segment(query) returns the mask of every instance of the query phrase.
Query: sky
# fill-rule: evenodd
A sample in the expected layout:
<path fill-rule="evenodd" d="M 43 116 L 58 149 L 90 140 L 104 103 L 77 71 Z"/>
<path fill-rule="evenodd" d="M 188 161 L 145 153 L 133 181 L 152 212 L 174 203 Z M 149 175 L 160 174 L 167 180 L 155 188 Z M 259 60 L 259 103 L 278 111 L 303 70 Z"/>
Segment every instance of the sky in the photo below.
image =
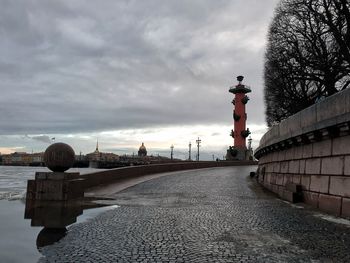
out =
<path fill-rule="evenodd" d="M 234 96 L 228 92 L 229 87 L 237 84 L 236 76 L 245 75 L 244 83 L 251 87 L 250 100 L 247 105 L 248 125 L 252 133 L 253 147 L 257 148 L 260 138 L 266 130 L 263 96 L 263 67 L 267 30 L 278 0 L 149 0 L 145 1 L 125 0 L 84 1 L 80 0 L 41 1 L 37 0 L 0 0 L 0 153 L 17 151 L 36 152 L 44 151 L 52 141 L 69 143 L 76 152 L 85 154 L 94 151 L 98 139 L 100 151 L 120 154 L 136 152 L 143 141 L 150 154 L 170 155 L 170 146 L 174 145 L 174 157 L 186 159 L 189 141 L 194 148 L 197 137 L 201 139 L 201 159 L 222 158 L 228 146 L 234 144 L 229 132 L 233 127 L 231 100 Z"/>

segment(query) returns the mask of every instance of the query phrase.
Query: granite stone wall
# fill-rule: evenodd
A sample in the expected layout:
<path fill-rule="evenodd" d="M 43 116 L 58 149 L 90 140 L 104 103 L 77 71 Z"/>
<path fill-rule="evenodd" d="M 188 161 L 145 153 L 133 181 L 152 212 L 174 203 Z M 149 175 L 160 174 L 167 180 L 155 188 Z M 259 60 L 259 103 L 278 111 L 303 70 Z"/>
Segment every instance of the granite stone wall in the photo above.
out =
<path fill-rule="evenodd" d="M 185 170 L 198 169 L 217 167 L 235 166 L 246 165 L 256 165 L 258 162 L 250 161 L 220 161 L 216 162 L 212 161 L 201 161 L 199 162 L 178 162 L 162 164 L 157 164 L 127 167 L 112 169 L 94 173 L 81 175 L 80 178 L 84 179 L 84 189 L 94 187 L 99 185 L 108 184 L 122 179 L 139 177 L 151 174 L 162 173 Z"/>
<path fill-rule="evenodd" d="M 350 88 L 332 96 L 304 110 L 275 126 L 266 133 L 261 140 L 255 155 L 259 160 L 259 182 L 283 198 L 286 191 L 285 185 L 292 183 L 301 185 L 303 201 L 323 211 L 339 216 L 350 218 L 350 115 Z"/>

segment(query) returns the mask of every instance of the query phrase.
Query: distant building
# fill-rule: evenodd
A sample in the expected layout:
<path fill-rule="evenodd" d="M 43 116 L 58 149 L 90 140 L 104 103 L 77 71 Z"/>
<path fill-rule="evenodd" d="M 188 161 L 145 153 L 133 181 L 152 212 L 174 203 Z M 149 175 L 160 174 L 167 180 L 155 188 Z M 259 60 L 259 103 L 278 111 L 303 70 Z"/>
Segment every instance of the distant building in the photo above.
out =
<path fill-rule="evenodd" d="M 143 142 L 139 148 L 138 153 L 139 154 L 135 155 L 134 154 L 130 155 L 125 154 L 120 156 L 116 154 L 112 153 L 105 153 L 99 151 L 99 145 L 97 140 L 95 151 L 87 154 L 85 156 L 79 155 L 76 156 L 76 165 L 82 165 L 81 167 L 86 167 L 84 165 L 88 166 L 92 168 L 106 168 L 104 169 L 119 167 L 138 165 L 142 165 L 162 163 L 178 162 L 182 160 L 176 159 L 171 160 L 167 157 L 159 156 L 147 155 L 147 150 Z"/>
<path fill-rule="evenodd" d="M 147 156 L 147 152 L 146 147 L 145 148 L 143 141 L 142 144 L 139 149 L 138 152 L 138 156 L 141 157 L 145 157 Z"/>
<path fill-rule="evenodd" d="M 112 162 L 119 161 L 119 156 L 117 154 L 111 153 L 101 153 L 100 160 L 104 162 Z"/>
<path fill-rule="evenodd" d="M 119 160 L 119 156 L 113 153 L 104 153 L 99 151 L 98 146 L 98 142 L 97 142 L 95 151 L 86 155 L 86 159 L 91 162 L 115 162 Z"/>
<path fill-rule="evenodd" d="M 44 152 L 40 152 L 42 153 L 36 153 L 30 154 L 31 158 L 31 162 L 34 163 L 43 163 L 44 161 Z"/>
<path fill-rule="evenodd" d="M 97 140 L 96 147 L 96 148 L 94 152 L 87 154 L 86 155 L 87 160 L 90 161 L 100 161 L 100 159 L 102 154 L 103 153 L 99 152 L 98 146 L 98 142 Z"/>
<path fill-rule="evenodd" d="M 43 165 L 43 158 L 44 154 L 43 152 L 39 153 L 34 153 L 30 154 L 25 152 L 15 152 L 10 154 L 2 155 L 2 164 L 5 165 L 17 165 L 21 166 L 38 165 Z"/>

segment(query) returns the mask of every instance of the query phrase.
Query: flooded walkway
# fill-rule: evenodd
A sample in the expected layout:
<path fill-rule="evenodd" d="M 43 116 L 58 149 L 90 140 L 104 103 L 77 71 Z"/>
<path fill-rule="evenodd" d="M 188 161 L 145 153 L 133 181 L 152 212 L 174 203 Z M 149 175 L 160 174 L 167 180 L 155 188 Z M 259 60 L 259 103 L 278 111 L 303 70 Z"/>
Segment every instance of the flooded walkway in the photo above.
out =
<path fill-rule="evenodd" d="M 323 219 L 314 211 L 298 206 L 293 206 L 284 202 L 265 192 L 248 175 L 255 167 L 228 167 L 178 172 L 138 184 L 113 195 L 114 200 L 108 200 L 109 203 L 119 205 L 116 209 L 110 210 L 86 222 L 69 227 L 67 235 L 56 244 L 42 248 L 43 257 L 38 262 L 214 262 L 350 262 L 350 229 L 346 220 L 343 225 Z"/>

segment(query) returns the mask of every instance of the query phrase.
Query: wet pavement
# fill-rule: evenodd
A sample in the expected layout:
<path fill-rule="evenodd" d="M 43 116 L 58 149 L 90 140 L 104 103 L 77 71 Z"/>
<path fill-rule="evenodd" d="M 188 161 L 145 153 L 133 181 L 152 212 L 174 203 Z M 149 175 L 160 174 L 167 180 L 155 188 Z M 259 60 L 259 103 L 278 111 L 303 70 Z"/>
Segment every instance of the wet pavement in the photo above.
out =
<path fill-rule="evenodd" d="M 278 199 L 273 195 L 264 191 L 248 174 L 257 167 L 228 167 L 178 172 L 139 184 L 114 195 L 115 200 L 108 200 L 109 204 L 116 204 L 121 206 L 106 212 L 86 222 L 69 227 L 65 237 L 56 243 L 41 249 L 42 257 L 38 262 L 209 262 L 350 262 L 350 225 L 331 222 L 320 217 L 315 211 L 299 206 L 293 206 Z"/>

